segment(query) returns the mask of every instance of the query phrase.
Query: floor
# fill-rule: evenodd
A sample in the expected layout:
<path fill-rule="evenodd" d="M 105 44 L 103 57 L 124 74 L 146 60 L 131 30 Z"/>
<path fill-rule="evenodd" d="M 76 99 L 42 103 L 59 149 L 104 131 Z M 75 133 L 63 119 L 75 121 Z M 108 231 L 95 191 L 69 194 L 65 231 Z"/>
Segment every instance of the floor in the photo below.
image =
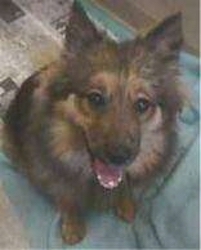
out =
<path fill-rule="evenodd" d="M 37 70 L 55 59 L 59 52 L 62 45 L 63 37 L 70 7 L 72 0 L 0 0 L 0 117 L 2 116 L 15 92 L 24 80 Z"/>

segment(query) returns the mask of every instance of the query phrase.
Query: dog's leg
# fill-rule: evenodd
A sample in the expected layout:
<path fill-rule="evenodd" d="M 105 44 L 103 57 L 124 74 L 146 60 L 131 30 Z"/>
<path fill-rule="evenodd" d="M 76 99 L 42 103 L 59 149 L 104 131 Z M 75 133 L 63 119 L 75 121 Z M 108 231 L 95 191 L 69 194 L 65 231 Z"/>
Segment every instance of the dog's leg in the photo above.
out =
<path fill-rule="evenodd" d="M 61 234 L 64 242 L 70 245 L 73 245 L 80 242 L 85 236 L 86 234 L 86 227 L 84 219 L 79 206 L 74 202 L 70 201 L 69 203 L 69 201 L 62 204 L 61 219 Z"/>
<path fill-rule="evenodd" d="M 136 206 L 132 197 L 131 192 L 126 185 L 123 184 L 118 191 L 115 198 L 114 203 L 114 210 L 116 215 L 123 220 L 129 223 L 132 223 L 134 219 L 136 211 Z"/>
<path fill-rule="evenodd" d="M 68 215 L 63 215 L 61 229 L 61 234 L 64 241 L 65 242 L 68 244 L 72 245 L 78 243 L 85 237 L 86 233 L 86 226 L 84 221 L 82 217 L 82 219 L 78 216 L 73 213 L 68 213 Z"/>

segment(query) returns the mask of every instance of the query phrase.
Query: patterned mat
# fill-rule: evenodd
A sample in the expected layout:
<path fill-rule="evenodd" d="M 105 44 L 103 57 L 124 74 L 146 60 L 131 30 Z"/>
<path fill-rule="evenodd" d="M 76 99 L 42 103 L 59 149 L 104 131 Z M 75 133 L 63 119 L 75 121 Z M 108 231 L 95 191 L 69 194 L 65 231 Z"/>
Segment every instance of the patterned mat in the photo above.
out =
<path fill-rule="evenodd" d="M 68 19 L 68 15 L 72 0 L 1 0 L 0 3 L 0 117 L 2 116 L 14 94 L 24 80 L 39 69 L 52 61 L 57 57 L 62 46 L 63 36 L 65 28 L 65 25 Z"/>

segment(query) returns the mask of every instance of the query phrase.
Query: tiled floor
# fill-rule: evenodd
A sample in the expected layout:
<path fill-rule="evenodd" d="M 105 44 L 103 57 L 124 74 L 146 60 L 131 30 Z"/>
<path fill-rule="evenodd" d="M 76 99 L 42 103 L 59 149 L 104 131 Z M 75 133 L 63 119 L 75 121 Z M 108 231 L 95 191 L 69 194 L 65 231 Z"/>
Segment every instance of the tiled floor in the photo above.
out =
<path fill-rule="evenodd" d="M 20 86 L 23 81 L 38 69 L 52 61 L 57 57 L 62 46 L 63 36 L 65 25 L 67 21 L 70 7 L 72 3 L 72 0 L 0 0 L 0 116 L 4 113 L 8 105 L 16 90 Z"/>

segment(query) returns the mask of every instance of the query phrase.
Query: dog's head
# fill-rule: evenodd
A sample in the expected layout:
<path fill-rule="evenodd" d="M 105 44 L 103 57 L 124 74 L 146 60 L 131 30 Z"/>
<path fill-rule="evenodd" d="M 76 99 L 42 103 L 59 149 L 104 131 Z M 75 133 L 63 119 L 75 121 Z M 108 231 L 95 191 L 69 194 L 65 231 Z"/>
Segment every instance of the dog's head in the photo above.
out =
<path fill-rule="evenodd" d="M 116 187 L 122 178 L 123 170 L 127 167 L 136 172 L 143 172 L 145 168 L 153 168 L 164 160 L 169 151 L 169 139 L 174 127 L 176 115 L 181 106 L 181 98 L 178 86 L 178 57 L 182 39 L 181 30 L 181 17 L 179 13 L 166 19 L 144 34 L 139 35 L 134 41 L 117 44 L 109 39 L 104 32 L 97 31 L 85 13 L 78 10 L 75 4 L 70 18 L 66 33 L 66 61 L 67 75 L 70 94 L 66 101 L 66 113 L 71 121 L 82 129 L 92 160 L 92 167 L 102 185 L 107 188 Z"/>

